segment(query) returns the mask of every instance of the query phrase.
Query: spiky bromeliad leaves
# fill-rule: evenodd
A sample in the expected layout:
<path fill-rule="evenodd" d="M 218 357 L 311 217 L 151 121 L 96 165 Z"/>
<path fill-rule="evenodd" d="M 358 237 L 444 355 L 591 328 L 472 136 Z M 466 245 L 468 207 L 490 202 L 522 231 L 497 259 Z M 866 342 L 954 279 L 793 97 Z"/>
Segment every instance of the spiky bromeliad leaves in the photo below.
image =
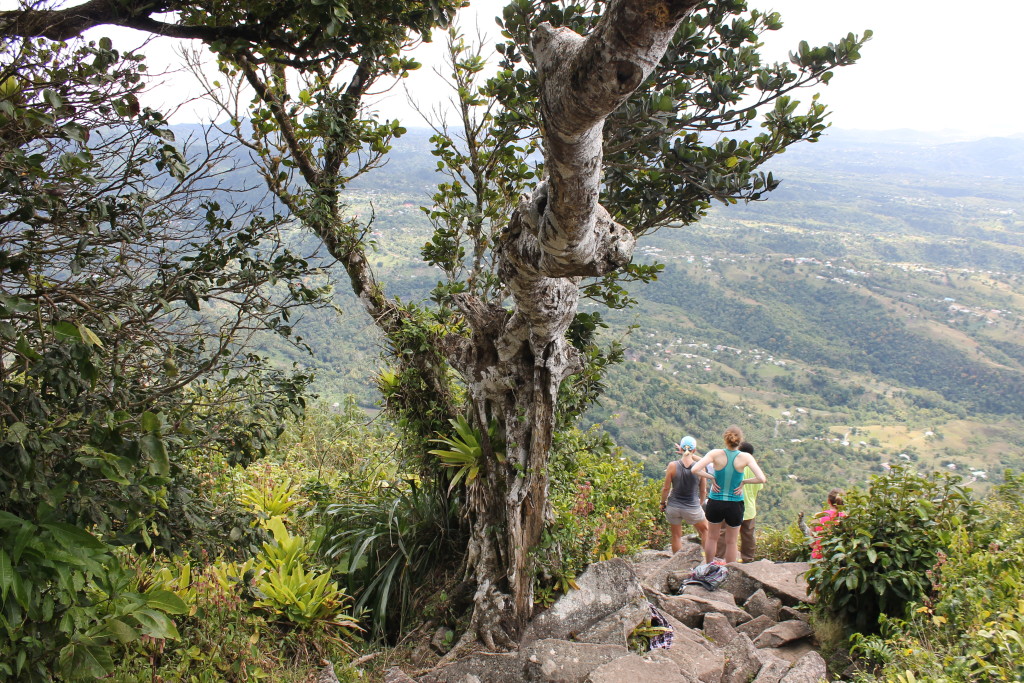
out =
<path fill-rule="evenodd" d="M 448 449 L 433 449 L 428 452 L 438 457 L 444 467 L 454 470 L 448 487 L 449 494 L 462 480 L 468 488 L 475 481 L 479 472 L 483 450 L 480 434 L 469 423 L 464 416 L 460 415 L 450 421 L 455 431 L 451 436 L 441 436 L 431 441 L 448 446 Z M 492 423 L 488 431 L 488 437 L 493 445 L 496 432 L 496 425 Z M 500 463 L 504 461 L 504 455 L 500 452 L 495 451 L 494 455 Z"/>

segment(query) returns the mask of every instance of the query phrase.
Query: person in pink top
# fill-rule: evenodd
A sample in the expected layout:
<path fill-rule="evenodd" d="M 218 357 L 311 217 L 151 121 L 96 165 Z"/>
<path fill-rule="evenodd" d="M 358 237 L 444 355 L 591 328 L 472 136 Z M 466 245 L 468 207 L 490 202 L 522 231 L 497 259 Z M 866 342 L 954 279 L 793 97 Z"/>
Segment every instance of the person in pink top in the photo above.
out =
<path fill-rule="evenodd" d="M 822 559 L 821 540 L 831 527 L 847 514 L 840 509 L 843 503 L 844 490 L 837 488 L 832 490 L 828 495 L 829 508 L 816 515 L 812 528 L 812 559 Z"/>

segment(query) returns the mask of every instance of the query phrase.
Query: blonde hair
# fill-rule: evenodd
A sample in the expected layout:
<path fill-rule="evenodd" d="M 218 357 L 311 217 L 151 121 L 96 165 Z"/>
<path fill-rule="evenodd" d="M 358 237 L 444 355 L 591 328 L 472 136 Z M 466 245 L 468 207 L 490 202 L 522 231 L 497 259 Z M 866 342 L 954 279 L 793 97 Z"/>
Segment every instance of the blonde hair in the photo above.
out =
<path fill-rule="evenodd" d="M 837 488 L 830 490 L 828 496 L 828 500 L 829 504 L 838 507 L 843 505 L 844 490 Z"/>
<path fill-rule="evenodd" d="M 732 425 L 723 433 L 723 438 L 727 447 L 731 450 L 736 450 L 743 441 L 744 437 L 742 430 L 737 425 Z"/>

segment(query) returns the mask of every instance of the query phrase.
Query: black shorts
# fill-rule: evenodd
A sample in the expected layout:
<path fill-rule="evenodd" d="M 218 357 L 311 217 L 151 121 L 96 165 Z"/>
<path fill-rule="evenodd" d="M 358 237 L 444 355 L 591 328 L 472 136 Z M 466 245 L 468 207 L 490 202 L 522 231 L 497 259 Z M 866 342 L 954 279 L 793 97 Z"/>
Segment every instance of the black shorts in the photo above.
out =
<path fill-rule="evenodd" d="M 719 524 L 723 522 L 730 527 L 740 527 L 743 521 L 744 509 L 744 503 L 742 500 L 738 501 L 723 501 L 710 498 L 707 502 L 706 515 L 708 522 L 712 524 Z"/>

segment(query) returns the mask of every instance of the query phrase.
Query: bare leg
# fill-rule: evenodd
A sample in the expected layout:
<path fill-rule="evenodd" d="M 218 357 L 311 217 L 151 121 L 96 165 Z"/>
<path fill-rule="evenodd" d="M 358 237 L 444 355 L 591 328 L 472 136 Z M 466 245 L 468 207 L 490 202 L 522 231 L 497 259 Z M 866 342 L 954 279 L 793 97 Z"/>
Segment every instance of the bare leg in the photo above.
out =
<path fill-rule="evenodd" d="M 705 518 L 693 526 L 699 535 L 701 542 L 702 549 L 705 544 L 709 527 L 709 524 Z"/>
<path fill-rule="evenodd" d="M 709 524 L 704 544 L 705 563 L 710 563 L 714 560 L 719 536 L 721 532 L 722 524 Z"/>
<path fill-rule="evenodd" d="M 736 562 L 738 554 L 737 540 L 740 527 L 733 527 L 725 526 L 725 539 L 726 541 L 725 558 L 726 563 Z"/>
<path fill-rule="evenodd" d="M 671 546 L 673 554 L 679 551 L 682 545 L 682 528 L 681 524 L 670 525 L 671 537 Z"/>

